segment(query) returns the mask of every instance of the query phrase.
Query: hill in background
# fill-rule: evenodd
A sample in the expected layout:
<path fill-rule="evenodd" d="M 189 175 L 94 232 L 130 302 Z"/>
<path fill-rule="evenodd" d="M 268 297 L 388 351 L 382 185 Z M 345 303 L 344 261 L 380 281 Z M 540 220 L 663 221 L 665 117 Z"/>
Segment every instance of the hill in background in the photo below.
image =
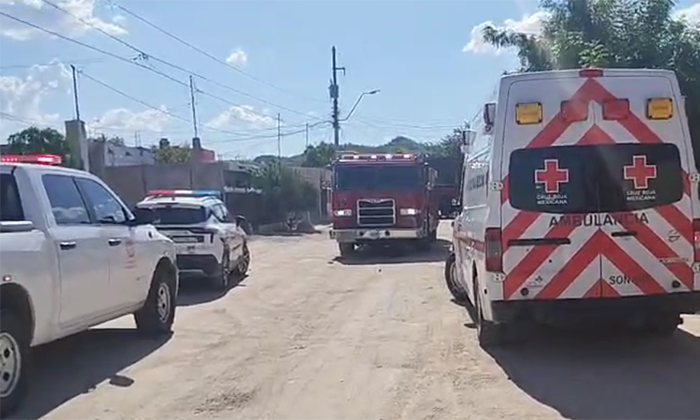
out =
<path fill-rule="evenodd" d="M 417 142 L 409 138 L 402 136 L 398 136 L 385 144 L 376 146 L 362 145 L 350 143 L 341 144 L 338 149 L 341 151 L 364 153 L 426 153 L 428 150 L 428 144 Z M 282 163 L 292 166 L 301 166 L 304 160 L 303 154 L 299 154 L 282 158 Z M 276 161 L 276 155 L 260 155 L 253 159 L 252 162 L 260 164 L 272 161 Z"/>

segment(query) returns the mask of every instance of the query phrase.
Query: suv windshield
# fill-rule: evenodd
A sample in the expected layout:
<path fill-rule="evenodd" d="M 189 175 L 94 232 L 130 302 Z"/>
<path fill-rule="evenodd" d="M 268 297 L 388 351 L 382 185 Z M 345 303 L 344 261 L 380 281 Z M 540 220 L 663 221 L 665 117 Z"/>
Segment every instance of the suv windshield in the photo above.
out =
<path fill-rule="evenodd" d="M 421 167 L 415 166 L 397 166 L 393 165 L 338 166 L 334 169 L 335 190 L 414 190 L 422 187 L 423 184 Z"/>
<path fill-rule="evenodd" d="M 207 213 L 205 207 L 165 206 L 160 206 L 156 207 L 150 207 L 155 213 L 155 220 L 154 225 L 187 225 L 200 223 L 205 221 L 207 217 Z"/>
<path fill-rule="evenodd" d="M 586 146 L 566 146 L 514 150 L 510 156 L 509 177 L 510 204 L 517 209 L 536 212 L 559 213 L 591 213 L 602 212 L 609 213 L 635 211 L 671 204 L 681 200 L 683 193 L 683 183 L 679 149 L 673 144 L 648 144 L 627 143 L 623 144 Z"/>

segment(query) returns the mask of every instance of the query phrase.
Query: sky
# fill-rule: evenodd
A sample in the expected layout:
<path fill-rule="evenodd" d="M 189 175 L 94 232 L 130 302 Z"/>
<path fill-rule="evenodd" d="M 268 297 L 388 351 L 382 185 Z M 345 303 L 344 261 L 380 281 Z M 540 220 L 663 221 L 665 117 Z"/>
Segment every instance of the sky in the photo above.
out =
<path fill-rule="evenodd" d="M 71 65 L 76 69 L 80 118 L 87 123 L 88 135 L 122 136 L 127 144 L 149 146 L 166 136 L 174 145 L 190 142 L 194 134 L 189 78 L 193 80 L 198 135 L 204 147 L 215 150 L 221 158 L 232 159 L 277 153 L 277 117 L 280 121 L 282 155 L 301 153 L 306 145 L 333 140 L 328 89 L 331 73 L 331 46 L 337 46 L 338 66 L 347 70 L 339 75 L 342 126 L 341 141 L 377 145 L 401 135 L 420 141 L 436 141 L 471 118 L 493 97 L 500 73 L 518 67 L 514 51 L 495 49 L 481 42 L 480 31 L 486 24 L 537 34 L 542 16 L 537 0 L 375 0 L 272 1 L 261 0 L 0 0 L 0 11 L 59 35 L 51 35 L 0 15 L 0 139 L 31 125 L 62 128 L 65 120 L 76 118 Z M 700 23 L 700 0 L 681 0 L 676 14 Z M 359 97 L 363 96 L 353 115 L 348 114 Z M 374 90 L 377 94 L 361 95 Z"/>

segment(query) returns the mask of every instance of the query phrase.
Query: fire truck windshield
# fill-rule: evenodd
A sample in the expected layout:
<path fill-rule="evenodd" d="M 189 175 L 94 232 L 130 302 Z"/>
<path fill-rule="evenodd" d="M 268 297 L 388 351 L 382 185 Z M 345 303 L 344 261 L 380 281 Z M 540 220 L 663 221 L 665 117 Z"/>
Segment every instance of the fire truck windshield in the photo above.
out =
<path fill-rule="evenodd" d="M 336 166 L 334 176 L 336 190 L 388 190 L 392 191 L 401 190 L 403 191 L 419 189 L 423 187 L 421 167 L 413 165 L 409 166 L 390 164 L 392 165 L 358 165 Z"/>

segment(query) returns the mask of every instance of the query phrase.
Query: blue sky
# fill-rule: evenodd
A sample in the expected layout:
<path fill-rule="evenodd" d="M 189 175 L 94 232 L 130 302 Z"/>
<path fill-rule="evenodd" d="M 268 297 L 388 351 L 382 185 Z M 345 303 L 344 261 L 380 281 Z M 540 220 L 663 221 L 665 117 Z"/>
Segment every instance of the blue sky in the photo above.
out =
<path fill-rule="evenodd" d="M 501 70 L 514 68 L 517 62 L 512 52 L 497 52 L 480 44 L 473 37 L 486 22 L 536 32 L 538 20 L 537 0 L 385 1 L 149 0 L 48 0 L 152 56 L 139 62 L 187 84 L 188 74 L 156 60 L 160 59 L 195 73 L 197 107 L 202 143 L 227 158 L 277 152 L 275 117 L 281 113 L 283 134 L 282 145 L 283 155 L 301 152 L 305 145 L 304 124 L 310 123 L 309 143 L 332 140 L 332 129 L 322 122 L 330 118 L 328 88 L 332 44 L 338 47 L 338 64 L 347 68 L 346 76 L 340 76 L 342 116 L 347 113 L 361 92 L 380 88 L 378 95 L 365 96 L 354 115 L 343 126 L 341 141 L 379 145 L 400 134 L 421 141 L 435 141 L 470 117 L 492 96 Z M 193 136 L 188 88 L 162 76 L 80 46 L 36 32 L 0 16 L 0 136 L 4 137 L 32 123 L 61 127 L 61 122 L 74 116 L 69 68 L 72 63 L 79 71 L 80 114 L 92 133 L 123 136 L 128 143 L 155 144 L 161 136 L 180 144 Z M 138 53 L 40 0 L 0 0 L 0 11 L 53 30 L 61 34 L 128 59 L 134 59 Z M 126 13 L 121 7 L 146 19 L 221 60 L 228 60 L 245 75 L 181 44 Z M 700 0 L 683 0 L 678 7 L 700 21 Z M 91 81 L 92 77 L 158 109 L 151 109 Z"/>

